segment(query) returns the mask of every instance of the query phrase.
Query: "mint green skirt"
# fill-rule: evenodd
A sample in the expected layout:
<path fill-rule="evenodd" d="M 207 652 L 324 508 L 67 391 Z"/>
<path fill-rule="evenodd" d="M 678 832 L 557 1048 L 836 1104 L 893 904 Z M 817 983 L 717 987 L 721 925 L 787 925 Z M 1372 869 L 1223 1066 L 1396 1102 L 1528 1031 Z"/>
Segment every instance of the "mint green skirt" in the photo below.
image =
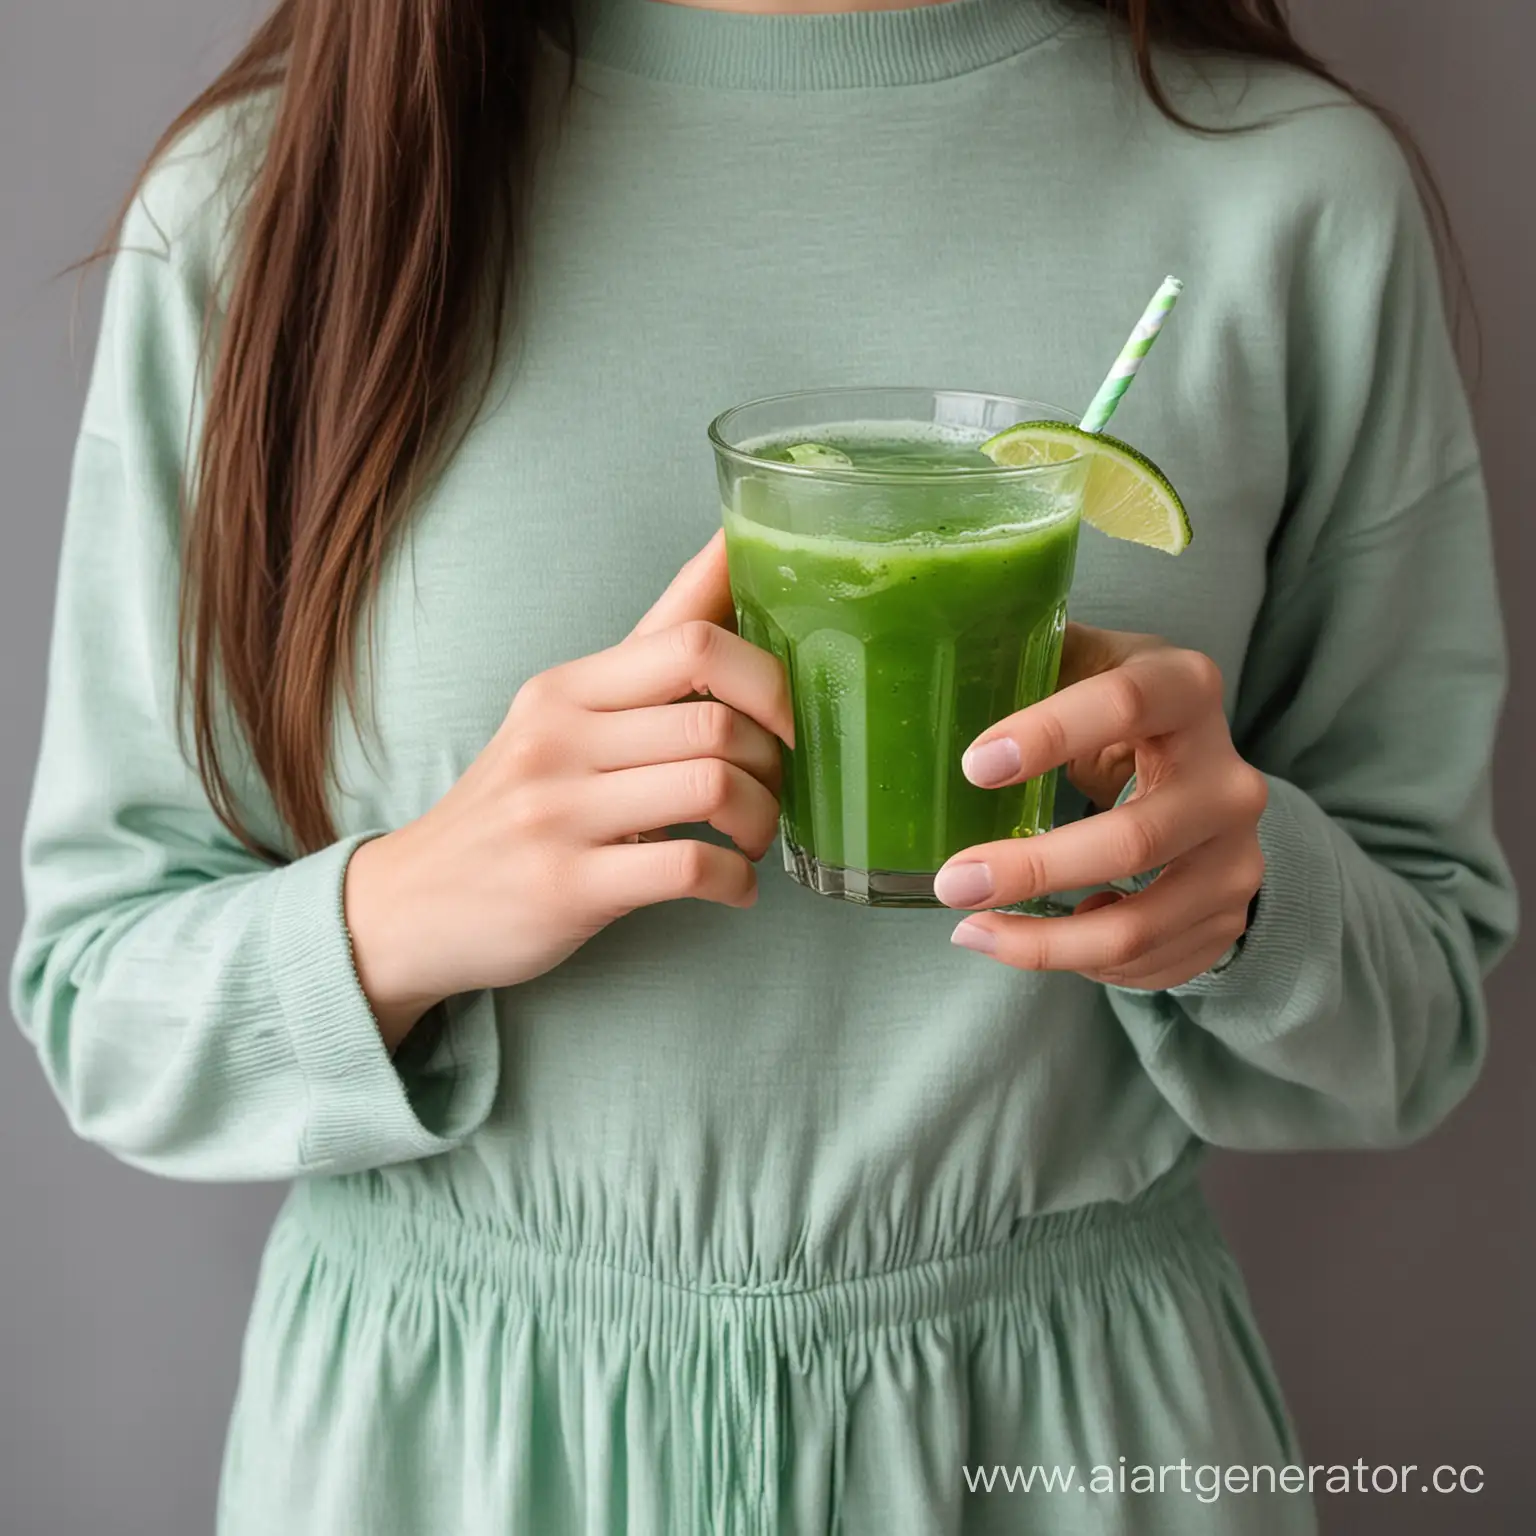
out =
<path fill-rule="evenodd" d="M 1041 1536 L 1312 1536 L 1316 1518 L 1306 1493 L 1210 1492 L 1214 1468 L 1279 1469 L 1302 1460 L 1237 1273 L 1188 1167 L 1179 1168 L 1131 1202 L 1024 1219 L 996 1246 L 814 1286 L 691 1286 L 651 1276 L 600 1252 L 558 1252 L 487 1220 L 402 1200 L 376 1178 L 319 1180 L 298 1185 L 278 1219 L 264 1259 L 225 1458 L 219 1536 L 646 1536 L 1035 1533 Z"/>

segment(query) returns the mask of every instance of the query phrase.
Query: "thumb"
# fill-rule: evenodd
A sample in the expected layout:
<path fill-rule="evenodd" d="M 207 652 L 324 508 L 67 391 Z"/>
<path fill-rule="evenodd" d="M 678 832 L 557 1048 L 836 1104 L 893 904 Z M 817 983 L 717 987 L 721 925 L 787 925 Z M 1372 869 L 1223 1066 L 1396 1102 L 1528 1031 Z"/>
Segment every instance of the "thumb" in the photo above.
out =
<path fill-rule="evenodd" d="M 734 611 L 730 588 L 723 530 L 717 530 L 708 543 L 684 565 L 664 592 L 631 632 L 631 638 L 656 632 L 686 621 L 699 619 L 728 627 L 734 626 Z"/>

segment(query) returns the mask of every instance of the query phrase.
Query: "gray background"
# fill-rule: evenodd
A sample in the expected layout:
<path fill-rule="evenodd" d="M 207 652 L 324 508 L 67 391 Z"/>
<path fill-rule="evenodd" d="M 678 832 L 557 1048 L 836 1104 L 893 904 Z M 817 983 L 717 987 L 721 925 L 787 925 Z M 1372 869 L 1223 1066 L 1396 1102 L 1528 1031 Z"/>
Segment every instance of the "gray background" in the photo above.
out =
<path fill-rule="evenodd" d="M 1428 1145 L 1393 1157 L 1223 1158 L 1211 1178 L 1313 1461 L 1482 1465 L 1488 1490 L 1477 1498 L 1382 1497 L 1328 1501 L 1327 1531 L 1389 1536 L 1529 1530 L 1536 1466 L 1528 1447 L 1531 1382 L 1536 1379 L 1536 1204 L 1529 1192 L 1536 1114 L 1536 1040 L 1522 1034 L 1536 961 L 1527 947 L 1493 981 L 1497 1030 L 1491 1070 L 1470 1104 Z M 210 1530 L 220 1448 L 257 1257 L 278 1191 L 170 1185 L 130 1171 L 72 1139 L 19 1034 L 0 1023 L 0 1536 L 200 1536 Z M 0 608 L 0 954 L 9 959 L 20 914 L 13 862 L 41 713 L 42 661 L 67 471 L 94 329 L 96 291 L 88 288 L 73 360 L 68 339 L 74 283 L 48 277 L 91 247 L 153 136 L 222 61 L 256 13 L 253 0 L 0 0 Z M 1528 175 L 1536 134 L 1528 71 L 1536 46 L 1536 4 L 1513 0 L 1296 0 L 1305 35 L 1344 71 L 1407 116 L 1442 177 L 1468 261 L 1486 338 L 1477 398 L 1500 534 L 1501 562 L 1515 655 L 1531 654 L 1536 615 L 1524 589 L 1536 566 L 1536 475 L 1521 417 L 1532 409 L 1532 386 L 1516 369 L 1532 338 L 1531 274 L 1536 272 L 1536 205 Z M 1503 829 L 1526 886 L 1536 888 L 1531 802 L 1516 797 L 1521 752 L 1536 749 L 1536 695 L 1522 675 L 1507 721 L 1501 778 Z"/>

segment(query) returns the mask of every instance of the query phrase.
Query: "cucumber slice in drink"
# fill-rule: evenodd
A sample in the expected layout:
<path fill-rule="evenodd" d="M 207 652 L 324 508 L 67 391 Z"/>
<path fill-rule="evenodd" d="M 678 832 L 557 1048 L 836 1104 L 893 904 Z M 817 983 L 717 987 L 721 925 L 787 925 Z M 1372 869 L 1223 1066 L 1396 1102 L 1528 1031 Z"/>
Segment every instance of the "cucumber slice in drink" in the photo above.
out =
<path fill-rule="evenodd" d="M 1185 507 L 1168 478 L 1149 458 L 1120 440 L 1061 423 L 1033 421 L 1008 428 L 980 445 L 980 451 L 1000 466 L 1022 467 L 1063 462 L 1081 453 L 1091 460 L 1082 516 L 1089 525 L 1114 538 L 1135 542 L 1171 555 L 1181 554 L 1194 536 Z"/>

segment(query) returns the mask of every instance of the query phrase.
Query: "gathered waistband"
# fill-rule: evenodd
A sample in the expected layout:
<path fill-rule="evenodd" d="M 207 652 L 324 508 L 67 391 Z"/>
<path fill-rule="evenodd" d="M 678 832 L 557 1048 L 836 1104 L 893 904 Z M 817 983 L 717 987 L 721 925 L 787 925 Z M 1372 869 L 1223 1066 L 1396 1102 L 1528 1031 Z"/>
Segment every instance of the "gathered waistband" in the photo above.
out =
<path fill-rule="evenodd" d="M 1037 1310 L 1059 1295 L 1138 1281 L 1225 1250 L 1191 1165 L 1179 1165 L 1129 1202 L 1108 1202 L 1018 1219 L 1007 1239 L 982 1249 L 946 1254 L 878 1272 L 812 1282 L 690 1283 L 655 1274 L 600 1252 L 554 1250 L 494 1221 L 404 1201 L 350 1179 L 314 1179 L 297 1185 L 279 1221 L 279 1236 L 304 1242 L 321 1261 L 352 1272 L 354 1282 L 375 1280 L 398 1292 L 414 1285 L 482 1293 L 487 1300 L 534 1311 L 549 1328 L 613 1336 L 616 1330 L 652 1347 L 683 1348 L 726 1316 L 751 1331 L 776 1338 L 786 1354 L 831 1347 L 852 1337 L 988 1308 Z"/>

